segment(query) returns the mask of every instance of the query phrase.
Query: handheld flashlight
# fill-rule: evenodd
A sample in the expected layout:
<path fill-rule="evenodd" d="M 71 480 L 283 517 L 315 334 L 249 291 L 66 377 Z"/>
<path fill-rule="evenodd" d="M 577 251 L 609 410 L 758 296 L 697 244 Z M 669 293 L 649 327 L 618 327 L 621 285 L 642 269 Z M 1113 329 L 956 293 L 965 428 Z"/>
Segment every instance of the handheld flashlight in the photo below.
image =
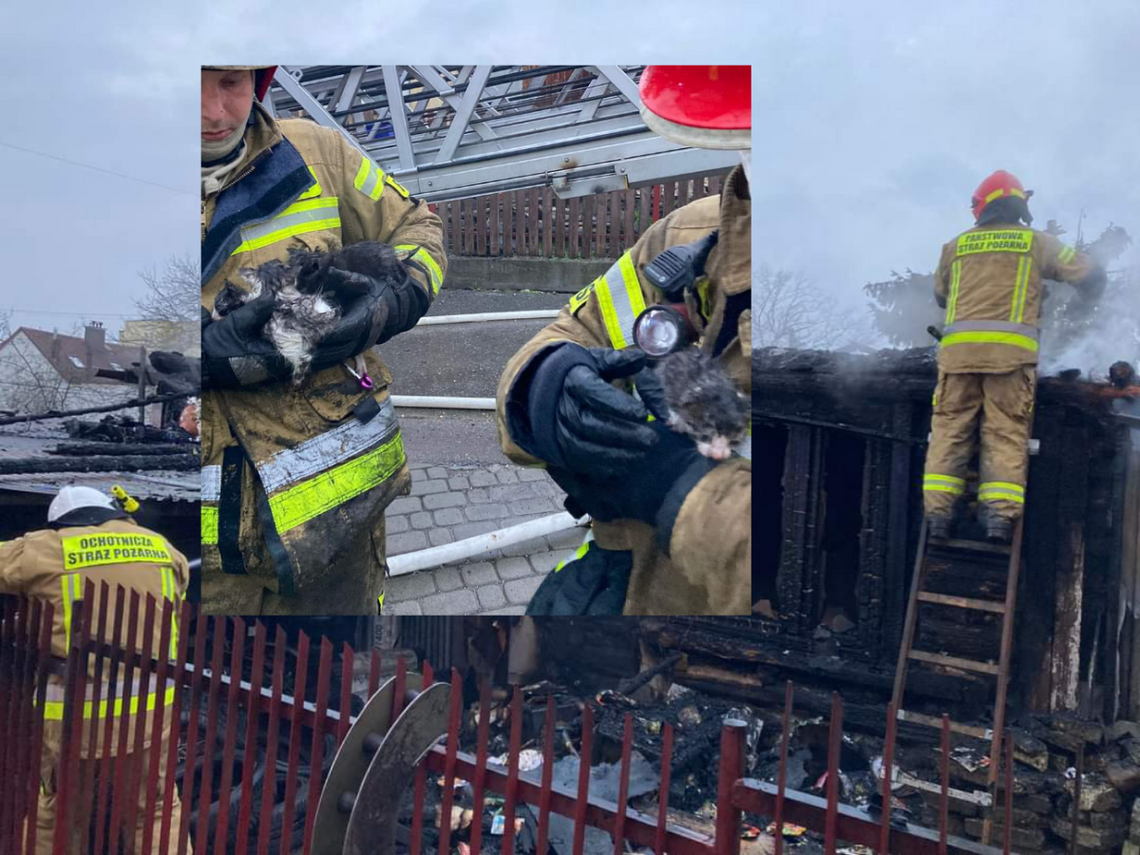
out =
<path fill-rule="evenodd" d="M 646 308 L 635 321 L 633 333 L 636 345 L 650 357 L 661 357 L 687 346 L 695 337 L 693 329 L 688 317 L 687 307 L 682 304 L 657 304 Z"/>

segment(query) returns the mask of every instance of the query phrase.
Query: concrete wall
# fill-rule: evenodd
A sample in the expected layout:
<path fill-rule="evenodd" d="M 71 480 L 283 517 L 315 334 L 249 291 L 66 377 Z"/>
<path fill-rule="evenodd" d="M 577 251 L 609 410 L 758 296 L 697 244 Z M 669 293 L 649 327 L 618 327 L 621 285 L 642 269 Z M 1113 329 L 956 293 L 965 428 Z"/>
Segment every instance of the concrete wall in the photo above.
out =
<path fill-rule="evenodd" d="M 533 290 L 568 293 L 575 293 L 605 272 L 615 262 L 611 259 L 592 260 L 532 258 L 489 258 L 453 256 L 448 259 L 448 268 L 444 287 L 468 289 Z"/>

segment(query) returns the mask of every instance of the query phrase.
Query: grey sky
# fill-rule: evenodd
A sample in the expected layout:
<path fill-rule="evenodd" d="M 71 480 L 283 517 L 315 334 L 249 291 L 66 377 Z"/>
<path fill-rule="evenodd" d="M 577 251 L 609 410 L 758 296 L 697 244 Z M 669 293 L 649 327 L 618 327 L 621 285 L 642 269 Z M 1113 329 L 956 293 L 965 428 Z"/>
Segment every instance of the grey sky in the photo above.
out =
<path fill-rule="evenodd" d="M 712 8 L 724 9 L 722 19 L 747 17 L 751 2 L 692 3 L 669 0 L 652 4 L 655 32 L 644 31 L 645 7 L 592 0 L 570 4 L 465 0 L 416 6 L 370 2 L 341 2 L 333 5 L 279 1 L 186 5 L 130 2 L 73 8 L 65 17 L 56 4 L 26 4 L 6 21 L 0 37 L 0 101 L 4 106 L 0 141 L 70 158 L 186 190 L 180 193 L 125 181 L 0 146 L 8 203 L 0 208 L 0 227 L 10 248 L 4 285 L 0 289 L 0 308 L 37 309 L 40 313 L 16 312 L 12 323 L 65 330 L 94 313 L 131 314 L 139 286 L 137 270 L 161 264 L 172 254 L 198 253 L 195 212 L 199 65 L 210 62 L 345 63 L 395 61 L 535 62 L 634 61 L 647 57 L 696 61 L 715 44 L 719 62 L 749 62 L 753 38 L 747 29 L 726 26 L 709 15 Z M 109 327 L 118 328 L 120 318 L 102 317 Z"/>
<path fill-rule="evenodd" d="M 967 201 L 980 179 L 996 168 L 1011 170 L 1036 192 L 1031 204 L 1037 226 L 1058 218 L 1075 236 L 1077 215 L 1084 208 L 1086 235 L 1115 220 L 1140 241 L 1140 7 L 1123 2 L 944 3 L 767 4 L 756 29 L 763 34 L 757 57 L 754 138 L 758 209 L 755 260 L 800 269 L 835 295 L 854 296 L 867 280 L 886 278 L 892 269 L 933 270 L 942 242 L 973 224 Z M 1140 248 L 1134 246 L 1127 261 L 1140 262 Z"/>
<path fill-rule="evenodd" d="M 931 269 L 941 242 L 969 224 L 967 197 L 980 178 L 996 167 L 1011 169 L 1038 192 L 1032 207 L 1040 225 L 1053 216 L 1073 226 L 1081 207 L 1089 230 L 1115 220 L 1140 237 L 1140 85 L 1140 14 L 1128 0 L 1083 4 L 1055 1 L 1014 6 L 980 2 L 946 4 L 757 2 L 693 2 L 537 4 L 518 0 L 418 6 L 347 2 L 315 24 L 310 3 L 276 1 L 181 9 L 171 4 L 118 3 L 111 16 L 61 21 L 57 8 L 27 5 L 0 37 L 0 95 L 5 107 L 0 139 L 183 189 L 185 194 L 124 181 L 2 147 L 8 195 L 0 226 L 20 250 L 10 254 L 0 305 L 76 314 L 16 314 L 15 322 L 65 328 L 93 312 L 131 314 L 140 269 L 161 263 L 173 253 L 197 253 L 195 142 L 198 66 L 204 62 L 543 61 L 709 61 L 753 63 L 756 95 L 756 260 L 799 268 L 838 294 L 854 294 L 864 282 L 899 268 Z"/>

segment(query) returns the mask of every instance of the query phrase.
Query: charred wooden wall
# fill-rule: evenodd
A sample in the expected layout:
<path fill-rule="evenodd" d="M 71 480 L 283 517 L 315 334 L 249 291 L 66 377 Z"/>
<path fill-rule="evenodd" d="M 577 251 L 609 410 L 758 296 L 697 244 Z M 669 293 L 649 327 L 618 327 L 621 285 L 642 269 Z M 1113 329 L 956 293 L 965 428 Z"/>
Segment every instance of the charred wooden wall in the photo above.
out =
<path fill-rule="evenodd" d="M 773 563 L 775 580 L 762 580 L 757 590 L 770 593 L 778 617 L 753 619 L 757 634 L 798 661 L 818 664 L 822 656 L 839 657 L 845 664 L 843 679 L 878 685 L 894 670 L 922 515 L 921 476 L 936 371 L 931 350 L 852 356 L 810 352 L 761 352 L 753 364 L 754 421 L 787 429 L 785 447 L 762 446 L 761 454 L 779 458 L 782 490 L 769 502 L 763 494 L 756 504 L 760 517 L 778 515 L 779 556 Z M 1131 608 L 1121 607 L 1120 587 L 1126 562 L 1121 555 L 1124 526 L 1135 528 L 1136 502 L 1126 509 L 1128 480 L 1121 473 L 1122 461 L 1132 453 L 1120 437 L 1127 432 L 1109 414 L 1109 402 L 1091 385 L 1050 379 L 1039 384 L 1034 435 L 1040 439 L 1040 453 L 1031 458 L 1027 509 L 1025 562 L 1019 591 L 1013 693 L 1014 703 L 1034 709 L 1103 709 L 1110 719 L 1123 713 L 1115 697 L 1140 693 L 1140 688 L 1116 686 L 1130 674 L 1132 654 Z M 854 437 L 864 443 L 858 472 L 844 472 L 844 478 L 858 479 L 862 515 L 853 602 L 856 627 L 837 635 L 818 630 L 826 602 L 828 515 L 829 468 L 846 465 L 853 457 L 828 455 L 841 436 L 849 449 Z M 997 628 L 962 610 L 924 606 L 920 644 L 961 656 L 996 658 Z M 930 675 L 918 682 L 931 695 L 966 701 L 978 696 L 980 686 Z M 952 568 L 966 586 L 999 584 L 1004 578 L 1004 565 L 994 568 Z M 1127 619 L 1127 662 L 1119 656 L 1115 636 Z M 760 519 L 758 529 L 775 529 L 771 520 Z M 757 468 L 774 466 L 771 458 Z"/>

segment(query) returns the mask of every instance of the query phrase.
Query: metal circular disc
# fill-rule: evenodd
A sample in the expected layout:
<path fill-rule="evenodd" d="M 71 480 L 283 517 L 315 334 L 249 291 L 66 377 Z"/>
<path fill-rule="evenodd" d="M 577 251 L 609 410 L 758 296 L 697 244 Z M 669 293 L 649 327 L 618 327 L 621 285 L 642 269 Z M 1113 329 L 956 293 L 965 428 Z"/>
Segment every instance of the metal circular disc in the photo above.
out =
<path fill-rule="evenodd" d="M 447 733 L 450 687 L 449 683 L 435 683 L 412 700 L 388 730 L 383 741 L 373 757 L 362 782 L 349 820 L 342 855 L 391 855 L 395 852 L 397 815 L 403 794 L 414 776 L 415 769 L 428 750 Z"/>
<path fill-rule="evenodd" d="M 334 760 L 321 794 L 313 829 L 312 852 L 316 855 L 341 855 L 350 817 L 337 809 L 337 802 L 342 792 L 358 792 L 372 758 L 363 749 L 365 739 L 371 732 L 386 734 L 391 724 L 391 713 L 395 692 L 395 677 L 387 679 L 368 701 L 349 730 Z"/>

